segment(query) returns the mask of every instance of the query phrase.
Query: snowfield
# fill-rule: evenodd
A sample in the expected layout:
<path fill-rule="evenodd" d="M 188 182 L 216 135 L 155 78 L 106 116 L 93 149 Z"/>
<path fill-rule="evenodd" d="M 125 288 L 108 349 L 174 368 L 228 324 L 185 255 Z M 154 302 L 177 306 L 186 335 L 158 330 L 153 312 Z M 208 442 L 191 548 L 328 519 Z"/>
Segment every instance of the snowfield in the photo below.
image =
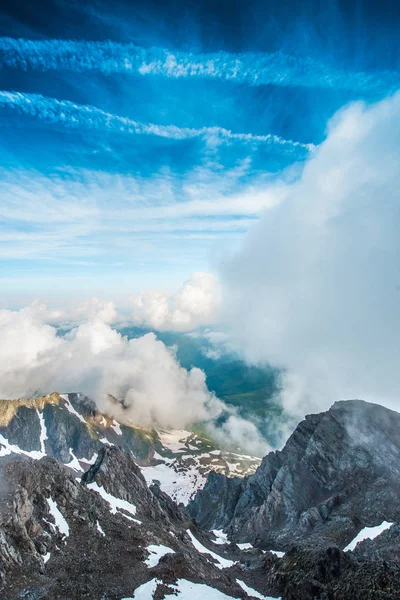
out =
<path fill-rule="evenodd" d="M 208 473 L 212 470 L 218 471 L 228 475 L 241 477 L 254 472 L 261 462 L 260 458 L 218 450 L 208 441 L 191 432 L 184 430 L 174 430 L 168 431 L 159 429 L 157 432 L 164 449 L 163 456 L 155 452 L 154 459 L 160 463 L 150 466 L 140 467 L 146 481 L 149 485 L 154 481 L 158 481 L 161 489 L 171 497 L 175 502 L 187 505 L 198 490 L 203 488 L 206 482 Z"/>

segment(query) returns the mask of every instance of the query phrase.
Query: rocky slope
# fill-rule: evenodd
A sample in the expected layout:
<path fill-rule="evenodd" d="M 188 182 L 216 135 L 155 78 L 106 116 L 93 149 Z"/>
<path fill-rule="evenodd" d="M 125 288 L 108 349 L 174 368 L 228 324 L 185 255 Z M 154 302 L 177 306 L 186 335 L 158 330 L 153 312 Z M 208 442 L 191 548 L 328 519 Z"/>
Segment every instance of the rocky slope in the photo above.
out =
<path fill-rule="evenodd" d="M 200 551 L 202 534 L 190 525 L 187 515 L 156 487 L 150 490 L 131 455 L 117 447 L 103 447 L 94 463 L 81 479 L 74 477 L 65 466 L 48 457 L 35 461 L 26 457 L 14 459 L 9 456 L 0 462 L 1 475 L 0 574 L 2 584 L 1 597 L 5 600 L 20 598 L 55 600 L 68 599 L 113 600 L 136 597 L 135 591 L 147 586 L 152 587 L 158 598 L 171 594 L 181 581 L 185 585 L 200 585 L 214 598 L 248 597 L 228 569 L 234 562 L 224 557 L 224 549 L 218 548 L 219 555 L 208 555 Z"/>
<path fill-rule="evenodd" d="M 398 522 L 400 517 L 400 414 L 379 406 L 359 401 L 336 402 L 328 412 L 309 416 L 300 423 L 282 450 L 268 454 L 254 474 L 244 479 L 226 477 L 220 474 L 211 473 L 203 490 L 199 491 L 189 508 L 191 514 L 202 527 L 225 529 L 232 540 L 249 543 L 265 549 L 287 550 L 293 546 L 325 548 L 334 545 L 343 549 L 363 527 L 379 525 L 383 521 Z"/>
<path fill-rule="evenodd" d="M 374 405 L 358 402 L 336 403 L 329 412 L 308 417 L 297 428 L 282 451 L 267 455 L 255 473 L 242 478 L 224 475 L 254 470 L 256 459 L 220 453 L 205 439 L 188 432 L 147 432 L 139 428 L 123 426 L 94 410 L 94 406 L 80 395 L 52 396 L 0 403 L 0 597 L 5 599 L 50 600 L 160 600 L 167 598 L 218 600 L 255 598 L 291 600 L 388 600 L 400 598 L 399 451 L 400 415 Z M 188 501 L 208 475 L 208 480 L 187 508 L 171 498 Z"/>

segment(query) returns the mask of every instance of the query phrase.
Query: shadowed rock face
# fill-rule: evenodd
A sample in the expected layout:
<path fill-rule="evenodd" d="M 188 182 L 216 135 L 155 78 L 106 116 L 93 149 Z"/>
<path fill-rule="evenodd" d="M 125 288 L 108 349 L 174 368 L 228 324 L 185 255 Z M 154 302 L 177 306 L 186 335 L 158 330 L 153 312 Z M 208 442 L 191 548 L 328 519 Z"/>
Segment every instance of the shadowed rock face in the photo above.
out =
<path fill-rule="evenodd" d="M 44 453 L 67 465 L 73 460 L 72 453 L 76 458 L 91 461 L 105 443 L 119 445 L 129 452 L 133 452 L 139 463 L 149 464 L 155 451 L 162 447 L 155 432 L 145 431 L 138 427 L 118 426 L 117 432 L 111 424 L 116 423 L 110 418 L 97 412 L 94 403 L 82 394 L 73 393 L 66 395 L 53 394 L 35 399 L 21 399 L 17 401 L 0 400 L 0 434 L 10 443 L 27 452 L 41 451 L 41 417 L 45 426 Z"/>
<path fill-rule="evenodd" d="M 292 549 L 280 560 L 263 559 L 263 563 L 257 573 L 259 589 L 261 581 L 266 588 L 274 590 L 274 595 L 279 595 L 286 600 L 395 600 L 400 598 L 400 566 L 392 562 L 386 563 L 370 560 L 355 560 L 351 553 L 345 553 L 335 547 L 324 549 Z"/>
<path fill-rule="evenodd" d="M 343 548 L 363 527 L 376 525 L 385 520 L 392 522 L 400 520 L 400 414 L 379 406 L 360 401 L 336 402 L 329 411 L 316 415 L 311 415 L 299 424 L 282 451 L 271 453 L 265 457 L 254 475 L 242 480 L 236 479 L 229 481 L 223 476 L 210 475 L 206 484 L 189 506 L 190 513 L 201 526 L 212 529 L 224 528 L 234 541 L 249 542 L 262 547 L 287 549 L 294 545 L 327 547 L 333 544 Z"/>
<path fill-rule="evenodd" d="M 18 446 L 22 449 L 28 451 L 40 451 L 40 425 L 39 416 L 37 410 L 25 406 L 21 406 L 16 413 L 10 422 L 7 427 L 0 427 L 0 434 L 5 435 L 10 443 Z"/>

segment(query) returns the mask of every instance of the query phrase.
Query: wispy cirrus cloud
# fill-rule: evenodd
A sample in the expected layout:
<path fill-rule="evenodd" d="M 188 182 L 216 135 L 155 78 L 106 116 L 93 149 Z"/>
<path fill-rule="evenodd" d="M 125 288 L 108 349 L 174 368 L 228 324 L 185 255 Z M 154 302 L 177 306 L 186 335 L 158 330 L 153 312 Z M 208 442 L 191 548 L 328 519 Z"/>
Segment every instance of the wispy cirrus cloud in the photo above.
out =
<path fill-rule="evenodd" d="M 243 83 L 254 86 L 268 85 L 351 90 L 361 93 L 387 92 L 398 88 L 399 73 L 387 70 L 374 72 L 352 71 L 333 67 L 314 58 L 300 57 L 286 54 L 282 52 L 266 53 L 230 53 L 226 52 L 206 53 L 196 53 L 177 51 L 156 47 L 145 48 L 131 43 L 124 44 L 111 41 L 97 42 L 53 39 L 47 40 L 31 40 L 5 37 L 0 39 L 0 65 L 24 70 L 33 69 L 44 71 L 65 69 L 77 72 L 98 71 L 106 74 L 115 73 L 130 73 L 144 76 L 155 75 L 173 78 L 197 77 Z"/>
<path fill-rule="evenodd" d="M 49 175 L 30 169 L 0 169 L 0 251 L 2 259 L 44 260 L 59 263 L 67 259 L 80 262 L 92 259 L 100 266 L 105 261 L 114 263 L 129 261 L 136 264 L 158 264 L 162 262 L 196 264 L 203 268 L 204 256 L 215 241 L 230 244 L 241 237 L 263 210 L 282 200 L 277 183 L 272 183 L 273 178 L 253 174 L 251 161 L 245 160 L 233 168 L 217 172 L 210 166 L 197 167 L 177 180 L 174 173 L 163 170 L 150 178 L 97 171 L 63 169 Z M 180 247 L 185 239 L 185 253 Z M 266 186 L 270 180 L 271 188 Z"/>
<path fill-rule="evenodd" d="M 68 129 L 85 129 L 105 131 L 123 134 L 150 135 L 176 140 L 185 140 L 195 138 L 202 138 L 207 142 L 213 144 L 232 142 L 272 145 L 281 151 L 291 153 L 295 152 L 306 153 L 315 150 L 315 145 L 285 139 L 279 136 L 271 134 L 260 135 L 249 133 L 236 133 L 222 127 L 207 127 L 195 128 L 181 127 L 174 125 L 159 125 L 151 123 L 142 123 L 129 118 L 116 115 L 103 110 L 91 105 L 84 105 L 65 100 L 60 100 L 38 94 L 29 94 L 11 91 L 0 91 L 0 107 L 6 107 L 16 110 L 20 114 L 37 118 L 49 124 L 59 126 Z"/>

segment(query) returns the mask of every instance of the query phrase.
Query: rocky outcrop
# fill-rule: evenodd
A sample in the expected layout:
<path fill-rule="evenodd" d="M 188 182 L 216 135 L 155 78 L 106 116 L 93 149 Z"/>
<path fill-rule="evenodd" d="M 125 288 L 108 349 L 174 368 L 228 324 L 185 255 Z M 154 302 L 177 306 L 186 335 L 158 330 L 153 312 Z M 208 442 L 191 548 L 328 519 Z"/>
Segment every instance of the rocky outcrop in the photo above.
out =
<path fill-rule="evenodd" d="M 334 545 L 343 548 L 363 527 L 377 525 L 384 520 L 395 522 L 400 520 L 400 415 L 381 406 L 360 401 L 336 402 L 329 411 L 316 415 L 311 415 L 299 424 L 281 452 L 271 452 L 265 457 L 254 475 L 242 480 L 228 480 L 222 476 L 210 475 L 204 489 L 198 493 L 189 508 L 191 514 L 201 526 L 209 528 L 224 528 L 234 541 L 249 542 L 266 549 L 288 549 L 294 546 L 327 547 Z"/>
<path fill-rule="evenodd" d="M 388 563 L 372 560 L 356 560 L 351 553 L 346 553 L 335 547 L 323 549 L 300 549 L 294 548 L 290 551 L 280 560 L 263 559 L 263 565 L 257 574 L 259 587 L 273 591 L 274 596 L 279 596 L 287 600 L 394 600 L 400 598 L 400 566 L 393 562 Z"/>

